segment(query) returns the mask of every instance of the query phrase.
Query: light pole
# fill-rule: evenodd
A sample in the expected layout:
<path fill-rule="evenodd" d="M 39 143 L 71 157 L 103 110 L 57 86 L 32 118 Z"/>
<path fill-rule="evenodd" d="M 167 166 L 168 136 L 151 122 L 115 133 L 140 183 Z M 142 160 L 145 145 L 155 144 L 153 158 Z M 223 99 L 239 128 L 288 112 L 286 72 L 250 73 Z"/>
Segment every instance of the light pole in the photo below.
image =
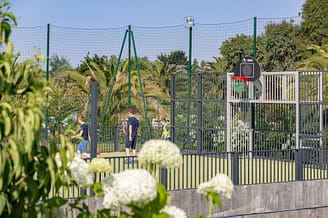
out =
<path fill-rule="evenodd" d="M 188 69 L 188 103 L 187 122 L 187 141 L 189 144 L 190 140 L 190 108 L 191 90 L 191 81 L 192 63 L 192 29 L 194 25 L 194 17 L 192 16 L 186 16 L 184 22 L 185 20 L 184 24 L 186 28 L 189 28 L 189 50 Z"/>
<path fill-rule="evenodd" d="M 194 18 L 191 16 L 187 16 L 186 18 L 185 16 L 185 20 L 184 24 L 186 28 L 189 28 L 189 52 L 188 69 L 188 73 L 191 74 L 191 69 L 192 53 L 192 29 L 194 25 Z"/>

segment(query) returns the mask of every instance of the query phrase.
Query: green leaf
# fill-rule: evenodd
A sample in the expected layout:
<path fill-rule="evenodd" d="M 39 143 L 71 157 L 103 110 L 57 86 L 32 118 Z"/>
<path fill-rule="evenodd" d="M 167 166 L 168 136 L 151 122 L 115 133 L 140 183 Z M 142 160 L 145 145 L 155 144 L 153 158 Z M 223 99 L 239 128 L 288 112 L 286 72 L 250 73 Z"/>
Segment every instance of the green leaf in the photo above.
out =
<path fill-rule="evenodd" d="M 211 198 L 212 202 L 218 206 L 218 207 L 222 208 L 222 201 L 217 193 L 213 192 L 209 192 L 208 195 L 212 197 Z"/>
<path fill-rule="evenodd" d="M 96 210 L 95 215 L 95 217 L 107 218 L 111 218 L 115 216 L 110 216 L 110 210 L 108 209 L 103 209 L 101 210 Z"/>
<path fill-rule="evenodd" d="M 97 196 L 102 196 L 103 194 L 102 186 L 101 183 L 97 182 L 93 184 L 92 187 Z"/>
<path fill-rule="evenodd" d="M 2 63 L 2 64 L 5 69 L 5 72 L 9 78 L 9 75 L 11 75 L 11 68 L 10 63 L 6 62 Z"/>
<path fill-rule="evenodd" d="M 27 187 L 28 187 L 29 199 L 31 199 L 33 201 L 37 201 L 39 198 L 39 191 L 37 183 L 38 183 L 37 181 L 33 180 L 34 179 L 30 176 L 25 179 Z"/>
<path fill-rule="evenodd" d="M 74 202 L 70 203 L 69 205 L 73 208 L 79 208 L 77 206 L 80 202 L 82 200 L 87 199 L 88 195 L 85 194 L 80 196 L 76 198 L 75 198 Z"/>
<path fill-rule="evenodd" d="M 153 213 L 152 218 L 169 218 L 170 217 L 169 214 L 168 214 L 164 212 L 158 214 L 154 214 Z"/>
<path fill-rule="evenodd" d="M 162 184 L 158 183 L 157 186 L 157 193 L 158 193 L 157 197 L 158 201 L 158 205 L 159 209 L 162 209 L 163 208 L 169 203 L 170 199 L 169 194 L 166 190 L 164 186 Z"/>
<path fill-rule="evenodd" d="M 11 122 L 11 118 L 8 113 L 7 110 L 3 110 L 2 109 L 1 114 L 4 120 L 4 136 L 8 136 L 10 134 L 12 125 Z"/>
<path fill-rule="evenodd" d="M 20 155 L 18 149 L 17 151 L 17 146 L 15 142 L 11 139 L 9 139 L 9 143 L 11 147 L 8 151 L 9 151 L 10 157 L 13 163 L 13 168 L 16 176 L 19 177 L 19 176 L 21 172 L 22 167 L 20 163 Z"/>
<path fill-rule="evenodd" d="M 6 197 L 4 192 L 1 192 L 0 195 L 0 215 L 1 215 L 4 209 L 7 202 L 7 197 Z"/>
<path fill-rule="evenodd" d="M 68 201 L 68 200 L 61 197 L 53 197 L 52 199 L 48 200 L 48 207 L 59 207 L 65 205 Z"/>
<path fill-rule="evenodd" d="M 56 180 L 56 173 L 54 169 L 55 169 L 55 165 L 54 161 L 51 157 L 50 155 L 46 160 L 46 161 L 48 165 L 48 171 L 50 175 L 51 181 L 51 185 L 55 185 L 54 184 Z"/>
<path fill-rule="evenodd" d="M 81 213 L 76 217 L 79 218 L 92 218 L 92 215 L 89 213 Z"/>

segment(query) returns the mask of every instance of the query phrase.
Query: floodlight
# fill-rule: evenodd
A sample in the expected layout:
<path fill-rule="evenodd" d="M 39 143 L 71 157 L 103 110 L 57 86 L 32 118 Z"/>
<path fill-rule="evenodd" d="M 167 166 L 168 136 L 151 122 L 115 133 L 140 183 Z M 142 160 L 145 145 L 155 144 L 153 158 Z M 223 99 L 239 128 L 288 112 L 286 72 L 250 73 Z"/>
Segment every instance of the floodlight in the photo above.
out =
<path fill-rule="evenodd" d="M 194 26 L 194 17 L 192 16 L 188 16 L 186 17 L 185 18 L 185 24 L 184 22 L 185 27 L 190 28 Z"/>

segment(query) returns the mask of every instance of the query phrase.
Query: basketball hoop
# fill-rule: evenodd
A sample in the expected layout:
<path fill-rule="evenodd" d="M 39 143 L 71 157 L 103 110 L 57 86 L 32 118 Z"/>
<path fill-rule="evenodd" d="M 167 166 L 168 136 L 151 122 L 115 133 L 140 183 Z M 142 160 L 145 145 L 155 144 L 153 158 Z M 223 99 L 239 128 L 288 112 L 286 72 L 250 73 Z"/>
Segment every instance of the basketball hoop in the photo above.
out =
<path fill-rule="evenodd" d="M 234 80 L 233 87 L 234 91 L 238 93 L 242 93 L 244 90 L 245 84 L 250 81 L 254 82 L 255 81 L 260 77 L 260 67 L 258 63 L 255 58 L 249 57 L 244 57 L 244 58 L 237 62 L 235 66 L 234 67 L 234 74 L 232 77 L 233 82 Z"/>
<path fill-rule="evenodd" d="M 245 83 L 246 85 L 248 81 L 249 81 L 251 80 L 247 77 L 241 76 L 232 76 L 233 84 L 233 90 L 238 93 L 242 93 L 244 91 Z"/>

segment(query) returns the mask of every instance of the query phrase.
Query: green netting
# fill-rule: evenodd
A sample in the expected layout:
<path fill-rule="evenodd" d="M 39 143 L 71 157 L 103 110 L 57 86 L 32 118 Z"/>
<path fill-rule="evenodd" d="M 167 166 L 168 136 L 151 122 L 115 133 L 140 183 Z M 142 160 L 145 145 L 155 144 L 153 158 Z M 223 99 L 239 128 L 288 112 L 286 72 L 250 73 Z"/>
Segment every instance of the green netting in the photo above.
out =
<path fill-rule="evenodd" d="M 66 58 L 72 67 L 77 67 L 84 59 L 88 55 L 91 57 L 95 55 L 111 57 L 112 55 L 119 56 L 122 45 L 124 36 L 129 26 L 125 26 L 116 28 L 80 28 L 64 27 L 49 25 L 38 27 L 15 27 L 11 38 L 15 47 L 15 51 L 21 53 L 20 60 L 31 57 L 37 53 L 46 56 L 49 49 L 50 58 L 54 55 Z M 192 53 L 192 60 L 196 59 L 199 65 L 203 61 L 214 61 L 213 57 L 221 56 L 219 50 L 223 42 L 235 36 L 243 34 L 249 36 L 253 36 L 254 31 L 258 36 L 262 34 L 267 24 L 277 23 L 294 20 L 295 25 L 301 22 L 301 18 L 261 18 L 257 19 L 255 32 L 254 18 L 236 22 L 212 24 L 202 24 L 196 23 L 192 29 L 192 41 L 191 45 Z M 174 51 L 180 50 L 185 52 L 185 56 L 189 56 L 189 51 L 190 29 L 181 24 L 176 26 L 156 27 L 148 27 L 130 26 L 133 33 L 136 50 L 136 56 L 131 49 L 131 60 L 134 60 L 134 56 L 141 57 L 146 57 L 151 61 L 155 60 L 159 54 L 163 54 L 167 55 Z M 177 93 L 184 96 L 177 96 L 178 98 L 195 99 L 197 95 L 195 87 L 197 86 L 197 78 L 193 74 L 190 81 L 186 73 L 184 80 L 180 80 L 176 85 Z M 212 94 L 217 93 L 223 101 L 225 93 L 220 89 L 215 90 L 209 89 L 205 98 Z M 126 40 L 123 48 L 122 59 L 126 59 L 129 54 L 129 40 Z M 220 79 L 209 85 L 204 84 L 204 88 L 217 87 L 222 86 L 224 80 Z M 191 114 L 193 109 L 192 105 L 187 104 L 186 109 L 186 114 Z M 186 68 L 180 71 L 187 72 Z M 179 89 L 183 89 L 180 93 Z"/>
<path fill-rule="evenodd" d="M 124 35 L 128 26 L 116 28 L 79 28 L 63 27 L 50 25 L 49 35 L 50 39 L 49 48 L 50 57 L 55 54 L 61 57 L 66 57 L 72 66 L 76 67 L 88 53 L 93 57 L 93 54 L 110 56 L 119 54 Z M 176 25 L 178 26 L 156 27 L 145 27 L 131 26 L 134 36 L 138 57 L 147 57 L 152 61 L 160 54 L 168 54 L 173 51 L 182 50 L 188 57 L 189 51 L 189 29 L 184 27 L 184 25 Z M 225 40 L 235 36 L 243 34 L 252 36 L 254 32 L 254 19 L 228 23 L 210 24 L 200 24 L 196 23 L 192 30 L 192 59 L 197 59 L 199 64 L 203 60 L 213 61 L 213 56 L 220 56 L 219 48 Z M 37 52 L 46 56 L 47 46 L 47 26 L 39 27 L 17 27 L 13 29 L 12 40 L 15 46 L 15 51 L 20 52 L 22 60 L 32 56 Z M 295 24 L 299 23 L 302 18 L 261 18 L 257 19 L 257 35 L 261 34 L 267 24 L 293 20 Z M 122 54 L 122 58 L 126 58 L 129 50 L 125 49 Z"/>

